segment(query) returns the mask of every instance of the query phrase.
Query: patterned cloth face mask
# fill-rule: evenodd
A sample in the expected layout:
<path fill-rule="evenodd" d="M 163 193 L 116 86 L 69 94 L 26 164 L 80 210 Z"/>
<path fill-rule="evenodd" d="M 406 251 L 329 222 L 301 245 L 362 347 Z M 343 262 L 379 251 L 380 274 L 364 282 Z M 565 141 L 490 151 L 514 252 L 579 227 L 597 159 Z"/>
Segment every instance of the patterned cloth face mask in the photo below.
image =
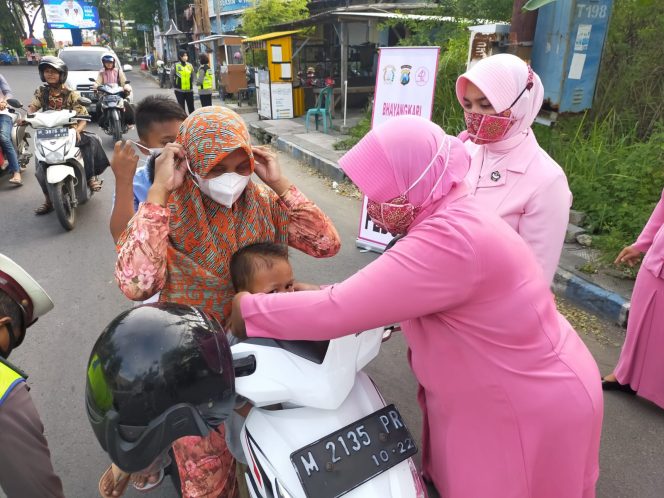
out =
<path fill-rule="evenodd" d="M 528 77 L 526 86 L 508 108 L 504 111 L 493 115 L 464 111 L 465 122 L 470 140 L 474 143 L 480 145 L 496 142 L 502 140 L 517 120 L 512 115 L 511 109 L 518 101 L 524 93 L 532 88 L 534 75 L 532 69 L 528 65 Z"/>
<path fill-rule="evenodd" d="M 424 204 L 431 196 L 438 186 L 446 172 L 449 160 L 449 153 L 451 146 L 451 141 L 446 138 L 441 145 L 431 161 L 420 176 L 415 181 L 404 193 L 393 199 L 382 203 L 375 202 L 369 199 L 367 202 L 367 213 L 375 225 L 382 229 L 387 231 L 393 235 L 400 235 L 405 234 Z M 416 207 L 407 199 L 406 194 L 419 183 L 433 165 L 440 153 L 442 149 L 447 143 L 447 152 L 446 159 L 443 171 L 429 194 L 422 204 Z"/>

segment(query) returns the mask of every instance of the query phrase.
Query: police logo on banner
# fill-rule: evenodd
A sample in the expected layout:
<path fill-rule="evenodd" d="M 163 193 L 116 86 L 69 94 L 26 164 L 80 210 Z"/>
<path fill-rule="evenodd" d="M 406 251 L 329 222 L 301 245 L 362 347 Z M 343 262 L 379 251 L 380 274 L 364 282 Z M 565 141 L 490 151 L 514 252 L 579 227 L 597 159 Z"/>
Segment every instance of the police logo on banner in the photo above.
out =
<path fill-rule="evenodd" d="M 405 86 L 406 85 L 410 82 L 410 74 L 412 67 L 413 66 L 407 65 L 402 65 L 401 68 L 401 76 L 400 83 Z"/>
<path fill-rule="evenodd" d="M 383 73 L 383 81 L 387 84 L 392 84 L 394 81 L 396 77 L 396 69 L 393 65 L 389 65 L 384 68 Z"/>

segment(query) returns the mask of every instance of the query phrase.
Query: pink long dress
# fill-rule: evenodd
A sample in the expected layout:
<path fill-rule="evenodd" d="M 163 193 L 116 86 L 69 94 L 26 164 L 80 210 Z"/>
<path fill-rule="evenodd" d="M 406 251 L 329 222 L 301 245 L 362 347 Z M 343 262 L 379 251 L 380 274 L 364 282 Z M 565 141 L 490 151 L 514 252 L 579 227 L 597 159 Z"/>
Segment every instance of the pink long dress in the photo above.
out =
<path fill-rule="evenodd" d="M 434 205 L 430 214 L 411 225 L 407 236 L 381 257 L 345 281 L 319 291 L 247 296 L 240 303 L 249 336 L 324 340 L 400 321 L 411 351 L 409 362 L 420 384 L 418 398 L 424 417 L 422 452 L 424 474 L 431 478 L 444 498 L 586 498 L 595 497 L 603 406 L 599 369 L 586 347 L 568 322 L 557 313 L 551 292 L 533 255 L 520 236 L 495 214 L 483 211 L 467 194 L 463 183 Z"/>
<path fill-rule="evenodd" d="M 664 408 L 664 227 L 664 190 L 662 196 L 645 227 L 635 243 L 635 247 L 646 254 L 636 280 L 632 296 L 626 338 L 615 372 L 616 377 L 621 384 L 628 384 L 641 396 Z"/>

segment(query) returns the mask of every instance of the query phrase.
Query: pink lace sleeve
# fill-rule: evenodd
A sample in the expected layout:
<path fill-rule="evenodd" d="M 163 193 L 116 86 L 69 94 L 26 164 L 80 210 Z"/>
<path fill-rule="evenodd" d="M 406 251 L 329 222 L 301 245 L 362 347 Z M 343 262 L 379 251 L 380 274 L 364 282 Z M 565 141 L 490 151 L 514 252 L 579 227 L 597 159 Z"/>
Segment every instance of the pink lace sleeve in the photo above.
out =
<path fill-rule="evenodd" d="M 115 272 L 116 281 L 122 291 L 129 299 L 137 301 L 144 300 L 152 296 L 163 288 L 166 275 L 166 262 L 168 243 L 170 209 L 148 202 L 141 204 L 136 214 L 118 240 L 117 246 L 118 256 Z"/>
<path fill-rule="evenodd" d="M 339 252 L 341 245 L 340 239 L 336 229 L 330 219 L 293 184 L 281 197 L 281 201 L 287 206 L 290 220 L 288 230 L 288 241 L 290 246 L 317 258 L 332 257 Z"/>

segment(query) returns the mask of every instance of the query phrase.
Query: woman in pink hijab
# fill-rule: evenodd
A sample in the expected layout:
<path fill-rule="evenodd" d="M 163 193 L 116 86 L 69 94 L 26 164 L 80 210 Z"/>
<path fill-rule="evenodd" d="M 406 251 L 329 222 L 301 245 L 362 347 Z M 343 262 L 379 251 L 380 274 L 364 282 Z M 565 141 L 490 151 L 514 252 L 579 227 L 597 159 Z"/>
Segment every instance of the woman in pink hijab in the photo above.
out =
<path fill-rule="evenodd" d="M 463 142 L 445 134 L 439 126 L 419 117 L 399 117 L 374 129 L 340 160 L 341 168 L 370 199 L 369 214 L 376 223 L 393 233 L 406 235 L 381 257 L 341 283 L 318 290 L 271 295 L 239 293 L 234 300 L 230 327 L 239 336 L 318 340 L 329 339 L 400 321 L 409 346 L 409 363 L 419 383 L 418 400 L 424 415 L 422 455 L 424 477 L 432 481 L 445 498 L 594 498 L 603 407 L 599 371 L 587 348 L 566 320 L 557 313 L 551 292 L 524 240 L 495 214 L 482 208 L 468 194 L 469 189 L 463 180 L 470 164 Z"/>
<path fill-rule="evenodd" d="M 645 256 L 639 270 L 633 290 L 626 337 L 617 366 L 612 373 L 604 377 L 602 384 L 603 390 L 618 390 L 640 395 L 664 409 L 664 362 L 661 355 L 664 350 L 664 190 L 660 199 L 644 228 L 634 244 L 624 248 L 615 260 L 615 264 L 626 263 L 633 267 L 645 252 Z"/>
<path fill-rule="evenodd" d="M 544 89 L 540 79 L 524 61 L 514 55 L 500 54 L 483 59 L 458 78 L 456 85 L 457 97 L 464 109 L 467 128 L 459 137 L 464 141 L 471 158 L 471 166 L 467 177 L 472 193 L 481 205 L 499 214 L 531 247 L 548 283 L 552 281 L 559 261 L 568 222 L 572 197 L 563 170 L 538 144 L 531 127 L 542 105 Z"/>

